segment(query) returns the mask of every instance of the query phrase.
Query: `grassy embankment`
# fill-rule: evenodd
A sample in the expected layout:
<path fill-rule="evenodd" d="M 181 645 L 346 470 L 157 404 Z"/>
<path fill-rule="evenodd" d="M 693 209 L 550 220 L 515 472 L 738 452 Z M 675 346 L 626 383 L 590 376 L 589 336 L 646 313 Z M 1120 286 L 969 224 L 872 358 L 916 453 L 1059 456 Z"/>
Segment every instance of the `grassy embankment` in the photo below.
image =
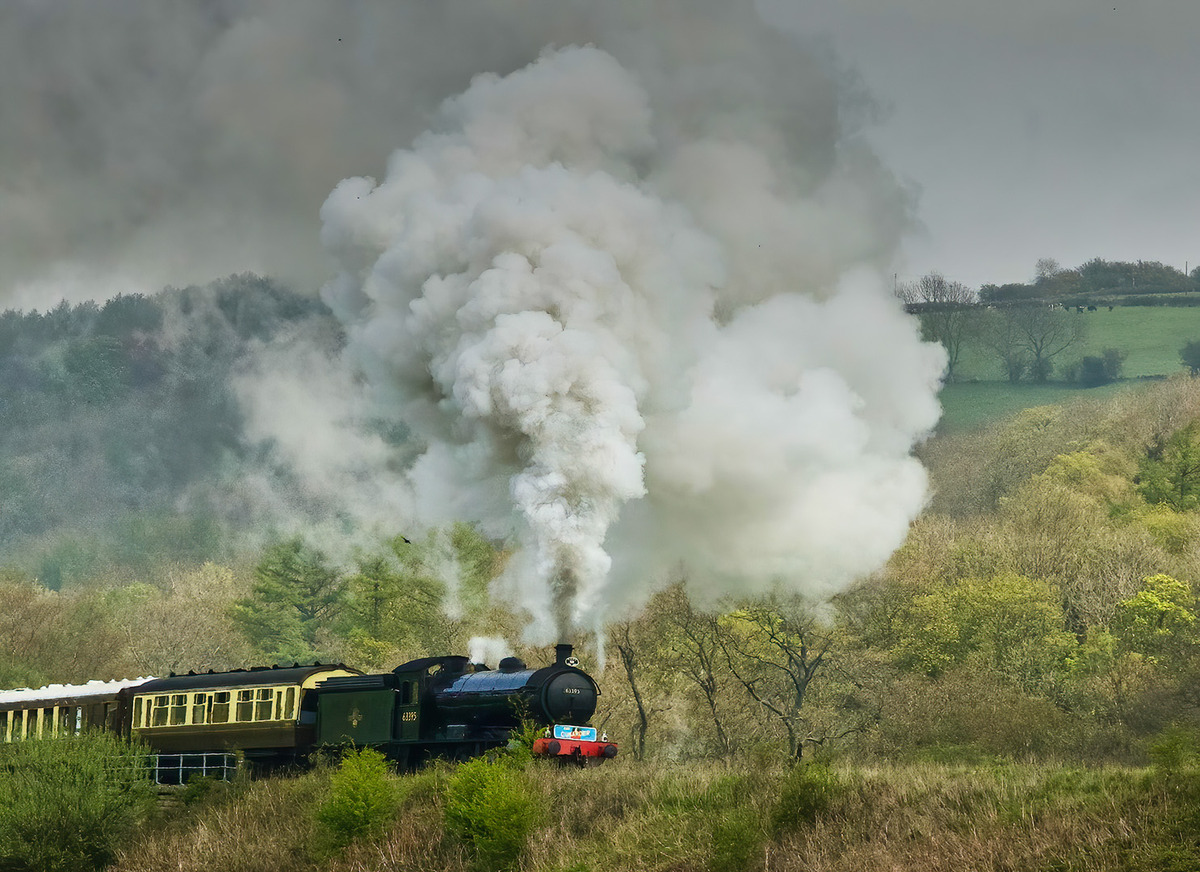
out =
<path fill-rule="evenodd" d="M 1010 384 L 1003 379 L 994 353 L 977 340 L 964 347 L 959 366 L 959 382 L 946 386 L 941 395 L 944 411 L 941 429 L 945 432 L 958 432 L 984 426 L 991 421 L 1033 406 L 1060 403 L 1083 396 L 1099 398 L 1139 385 L 1139 380 L 1178 373 L 1182 370 L 1178 351 L 1186 342 L 1200 339 L 1200 307 L 1118 307 L 1110 311 L 1103 307 L 1096 311 L 1073 316 L 1084 320 L 1086 333 L 1083 341 L 1056 358 L 1056 368 L 1090 355 L 1100 355 L 1106 348 L 1116 348 L 1126 354 L 1121 382 L 1089 390 L 1062 383 L 1039 385 L 1030 383 Z"/>
<path fill-rule="evenodd" d="M 114 868 L 126 872 L 225 870 L 229 872 L 386 872 L 390 870 L 471 870 L 507 868 L 541 872 L 711 870 L 854 872 L 871 869 L 959 872 L 963 870 L 1179 870 L 1200 868 L 1200 771 L 1194 767 L 1096 768 L 1041 764 L 998 763 L 972 766 L 929 763 L 783 766 L 653 765 L 624 760 L 590 771 L 556 771 L 540 767 L 518 768 L 506 788 L 503 816 L 494 803 L 478 803 L 479 831 L 472 831 L 446 815 L 466 767 L 441 767 L 397 778 L 397 805 L 380 830 L 332 853 L 326 849 L 316 811 L 329 791 L 328 771 L 243 785 L 188 809 L 174 820 L 159 824 L 132 843 Z M 530 811 L 530 827 L 514 835 L 507 823 L 519 807 Z M 484 844 L 482 835 L 491 825 L 501 841 Z"/>

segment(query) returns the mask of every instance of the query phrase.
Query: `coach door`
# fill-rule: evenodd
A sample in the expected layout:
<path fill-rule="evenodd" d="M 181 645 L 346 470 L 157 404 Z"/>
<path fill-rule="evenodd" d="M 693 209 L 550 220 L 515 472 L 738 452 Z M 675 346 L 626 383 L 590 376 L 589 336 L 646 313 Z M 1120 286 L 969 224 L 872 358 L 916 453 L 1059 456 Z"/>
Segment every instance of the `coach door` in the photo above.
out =
<path fill-rule="evenodd" d="M 419 701 L 418 682 L 415 675 L 400 681 L 398 691 L 396 735 L 399 741 L 417 741 L 419 737 Z"/>

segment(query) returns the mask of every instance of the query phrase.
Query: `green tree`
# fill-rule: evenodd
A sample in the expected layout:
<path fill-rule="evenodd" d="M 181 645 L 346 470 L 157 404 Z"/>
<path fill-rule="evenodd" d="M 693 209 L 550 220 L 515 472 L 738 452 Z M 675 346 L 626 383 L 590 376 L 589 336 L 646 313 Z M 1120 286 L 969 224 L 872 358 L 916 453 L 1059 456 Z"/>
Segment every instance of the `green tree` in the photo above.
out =
<path fill-rule="evenodd" d="M 68 387 L 69 394 L 73 399 L 90 404 L 101 404 L 113 402 L 127 386 L 130 375 L 129 365 L 119 340 L 111 336 L 102 335 L 71 342 L 65 352 L 63 364 L 69 382 Z"/>
<path fill-rule="evenodd" d="M 1059 677 L 1075 644 L 1073 636 L 1065 630 L 1060 593 L 1047 583 L 1010 573 L 989 579 L 968 579 L 953 585 L 941 586 L 914 598 L 902 618 L 903 626 L 896 655 L 902 668 L 936 676 L 954 666 L 968 664 L 987 669 L 1013 683 L 1029 689 Z"/>
<path fill-rule="evenodd" d="M 468 623 L 476 630 L 488 621 L 487 585 L 499 570 L 500 554 L 472 525 L 458 524 L 434 530 L 415 542 L 397 535 L 384 553 L 363 556 L 358 562 L 358 571 L 346 579 L 344 606 L 338 630 L 348 639 L 356 661 L 375 668 L 403 657 L 422 656 L 433 651 L 451 651 L 466 643 Z"/>
<path fill-rule="evenodd" d="M 1166 503 L 1177 511 L 1189 511 L 1200 505 L 1200 436 L 1200 425 L 1193 423 L 1178 430 L 1165 440 L 1160 434 L 1155 438 L 1141 462 L 1137 481 L 1140 493 L 1151 504 Z"/>
<path fill-rule="evenodd" d="M 1145 579 L 1143 588 L 1134 596 L 1120 603 L 1113 625 L 1113 631 L 1123 647 L 1165 663 L 1179 663 L 1196 645 L 1196 598 L 1189 583 L 1164 574 L 1156 574 Z"/>
<path fill-rule="evenodd" d="M 506 870 L 516 866 L 532 832 L 544 816 L 538 799 L 530 789 L 525 772 L 503 759 L 495 763 L 487 758 L 477 758 L 458 766 L 446 785 L 444 819 L 447 832 L 469 848 L 481 869 Z"/>
<path fill-rule="evenodd" d="M 270 547 L 254 571 L 256 581 L 250 596 L 236 601 L 231 608 L 231 618 L 256 650 L 277 662 L 306 661 L 322 658 L 317 634 L 331 626 L 343 603 L 343 585 L 338 573 L 328 565 L 322 552 L 306 545 L 301 538 L 297 537 Z"/>
<path fill-rule="evenodd" d="M 370 749 L 353 749 L 345 754 L 336 770 L 331 774 L 329 794 L 316 810 L 316 817 L 325 840 L 332 849 L 340 851 L 356 839 L 380 834 L 393 818 L 399 806 L 400 792 L 397 779 L 383 753 Z"/>

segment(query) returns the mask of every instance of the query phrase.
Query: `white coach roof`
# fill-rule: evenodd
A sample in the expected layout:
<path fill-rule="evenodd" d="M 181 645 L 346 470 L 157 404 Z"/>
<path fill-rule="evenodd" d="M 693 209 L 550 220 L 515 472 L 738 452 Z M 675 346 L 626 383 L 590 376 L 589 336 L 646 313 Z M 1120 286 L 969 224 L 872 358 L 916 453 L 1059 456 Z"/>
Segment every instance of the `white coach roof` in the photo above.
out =
<path fill-rule="evenodd" d="M 92 680 L 80 685 L 52 684 L 35 689 L 26 688 L 0 691 L 0 705 L 7 705 L 27 703 L 49 702 L 57 700 L 79 700 L 91 697 L 113 696 L 120 690 L 127 687 L 134 687 L 153 679 L 149 677 L 141 677 L 134 679 L 127 679 L 110 681 Z"/>

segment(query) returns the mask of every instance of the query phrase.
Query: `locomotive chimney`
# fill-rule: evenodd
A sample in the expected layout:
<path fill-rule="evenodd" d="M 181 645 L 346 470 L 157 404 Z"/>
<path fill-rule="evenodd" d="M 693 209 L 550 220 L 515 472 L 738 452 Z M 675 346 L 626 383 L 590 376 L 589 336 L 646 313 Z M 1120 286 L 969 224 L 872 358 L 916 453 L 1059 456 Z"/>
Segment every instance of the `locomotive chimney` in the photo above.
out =
<path fill-rule="evenodd" d="M 560 666 L 565 666 L 568 658 L 572 656 L 573 646 L 568 643 L 560 643 L 556 645 L 556 656 L 555 665 Z"/>

